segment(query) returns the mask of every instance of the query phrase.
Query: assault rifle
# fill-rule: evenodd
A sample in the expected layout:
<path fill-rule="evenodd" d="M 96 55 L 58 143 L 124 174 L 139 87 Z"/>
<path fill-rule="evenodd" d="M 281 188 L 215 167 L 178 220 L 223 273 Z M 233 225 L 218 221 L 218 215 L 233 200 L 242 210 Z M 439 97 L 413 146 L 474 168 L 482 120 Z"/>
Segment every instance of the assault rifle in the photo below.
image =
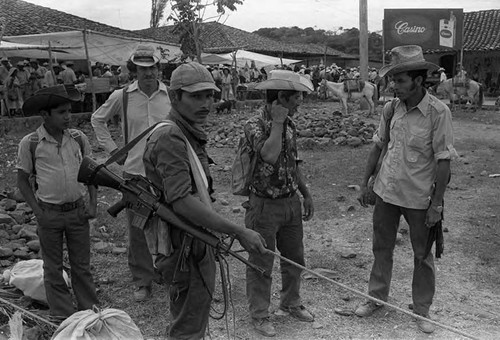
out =
<path fill-rule="evenodd" d="M 264 276 L 270 275 L 261 268 L 251 263 L 231 249 L 232 242 L 228 244 L 209 232 L 203 229 L 193 225 L 177 216 L 167 204 L 161 202 L 161 190 L 157 188 L 150 182 L 142 176 L 136 176 L 130 179 L 125 179 L 117 175 L 106 168 L 105 164 L 99 164 L 89 157 L 84 157 L 78 173 L 78 181 L 87 185 L 103 186 L 118 190 L 122 193 L 122 198 L 107 210 L 110 215 L 115 217 L 125 208 L 129 208 L 133 213 L 132 226 L 136 227 L 143 228 L 149 218 L 155 214 L 174 227 L 178 228 L 188 233 L 195 238 L 203 242 L 216 249 L 229 254 Z"/>

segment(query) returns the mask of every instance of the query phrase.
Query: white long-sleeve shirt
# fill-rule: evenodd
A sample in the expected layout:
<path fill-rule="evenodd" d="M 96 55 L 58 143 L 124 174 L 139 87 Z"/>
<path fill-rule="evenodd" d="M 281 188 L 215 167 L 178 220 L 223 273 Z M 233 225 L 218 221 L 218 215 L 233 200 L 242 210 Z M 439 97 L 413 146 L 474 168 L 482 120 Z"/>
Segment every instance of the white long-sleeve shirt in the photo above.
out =
<path fill-rule="evenodd" d="M 127 88 L 128 96 L 127 118 L 128 134 L 128 141 L 132 140 L 142 132 L 156 123 L 165 119 L 171 108 L 171 104 L 165 84 L 159 82 L 159 89 L 149 97 L 140 89 L 136 80 Z M 105 103 L 93 113 L 91 120 L 92 125 L 99 143 L 108 153 L 118 148 L 114 140 L 113 140 L 107 127 L 107 123 L 112 117 L 117 116 L 121 117 L 122 135 L 125 135 L 123 120 L 123 88 L 113 92 Z M 146 142 L 145 137 L 129 151 L 123 170 L 130 174 L 135 174 L 145 176 L 145 172 L 142 158 Z"/>

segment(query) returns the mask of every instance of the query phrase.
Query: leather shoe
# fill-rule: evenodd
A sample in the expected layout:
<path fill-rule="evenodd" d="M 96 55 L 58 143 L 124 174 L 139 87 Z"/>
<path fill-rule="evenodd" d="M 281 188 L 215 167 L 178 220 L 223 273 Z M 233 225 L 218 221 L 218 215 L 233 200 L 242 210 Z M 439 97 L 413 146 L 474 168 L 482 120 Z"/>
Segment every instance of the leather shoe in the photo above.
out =
<path fill-rule="evenodd" d="M 302 305 L 294 307 L 283 307 L 283 306 L 279 308 L 282 312 L 292 316 L 300 321 L 307 322 L 313 322 L 314 320 L 314 315 L 310 312 Z"/>
<path fill-rule="evenodd" d="M 435 325 L 426 320 L 416 319 L 417 325 L 419 330 L 427 334 L 433 333 L 435 330 Z M 430 319 L 429 315 L 428 314 L 426 315 L 419 315 L 421 316 Z"/>
<path fill-rule="evenodd" d="M 355 311 L 355 314 L 360 317 L 367 317 L 371 315 L 377 310 L 383 307 L 383 305 L 379 304 L 376 303 L 370 300 L 368 300 L 357 308 Z"/>
<path fill-rule="evenodd" d="M 273 337 L 276 335 L 276 331 L 272 323 L 269 319 L 269 317 L 265 317 L 267 318 L 259 318 L 261 319 L 252 318 L 252 325 L 255 331 L 260 334 L 267 337 Z"/>
<path fill-rule="evenodd" d="M 151 287 L 149 286 L 140 286 L 134 293 L 134 298 L 136 302 L 142 302 L 150 298 L 152 294 L 151 291 Z"/>

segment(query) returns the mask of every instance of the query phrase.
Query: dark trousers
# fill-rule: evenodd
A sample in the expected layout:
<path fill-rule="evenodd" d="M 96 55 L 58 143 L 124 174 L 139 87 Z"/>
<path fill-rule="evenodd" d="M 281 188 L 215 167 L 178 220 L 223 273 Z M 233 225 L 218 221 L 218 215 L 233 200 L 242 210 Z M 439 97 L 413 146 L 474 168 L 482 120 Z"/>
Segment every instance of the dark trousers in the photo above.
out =
<path fill-rule="evenodd" d="M 192 239 L 192 243 L 187 253 L 183 242 L 187 242 L 190 238 L 185 238 L 185 233 L 172 227 L 171 237 L 174 253 L 168 257 L 161 255 L 157 257 L 155 263 L 165 282 L 170 285 L 170 307 L 171 321 L 167 332 L 169 340 L 186 339 L 200 339 L 204 337 L 209 318 L 210 307 L 215 286 L 215 278 L 216 268 L 214 250 L 203 242 Z"/>
<path fill-rule="evenodd" d="M 251 193 L 249 200 L 245 217 L 245 223 L 246 227 L 260 233 L 266 241 L 267 248 L 273 251 L 277 248 L 283 256 L 301 265 L 305 266 L 303 240 L 302 212 L 300 198 L 296 194 L 289 198 L 275 199 L 261 198 Z M 271 277 L 264 277 L 254 270 L 246 267 L 246 286 L 250 317 L 258 319 L 269 316 L 269 311 L 272 281 Z M 282 288 L 280 292 L 280 307 L 295 307 L 301 305 L 300 291 L 301 277 L 302 270 L 284 261 L 280 261 Z M 273 269 L 274 255 L 250 253 L 248 261 L 264 269 L 267 273 L 271 274 Z"/>
<path fill-rule="evenodd" d="M 149 250 L 143 230 L 137 227 L 131 226 L 132 215 L 132 211 L 126 208 L 127 214 L 127 218 L 129 237 L 128 262 L 130 272 L 131 272 L 133 282 L 136 287 L 151 286 L 155 274 L 154 269 L 152 256 Z"/>
<path fill-rule="evenodd" d="M 144 232 L 142 229 L 131 226 L 132 216 L 132 211 L 126 208 L 127 216 L 129 249 L 128 247 L 128 264 L 132 277 L 132 281 L 136 287 L 151 286 L 155 273 L 153 263 L 153 259 L 148 247 Z M 132 175 L 125 173 L 123 175 L 125 179 L 130 179 Z"/>
<path fill-rule="evenodd" d="M 402 214 L 410 227 L 410 236 L 414 257 L 414 265 L 412 287 L 412 296 L 415 313 L 426 315 L 429 311 L 435 291 L 435 272 L 432 251 L 425 257 L 427 240 L 429 235 L 429 228 L 425 227 L 426 210 L 412 209 L 405 208 L 384 202 L 381 198 L 377 196 L 373 216 L 373 247 L 374 261 L 369 282 L 369 295 L 384 301 L 388 299 L 393 267 L 393 255 L 400 218 Z"/>
<path fill-rule="evenodd" d="M 77 305 L 78 310 L 92 309 L 92 305 L 98 305 L 98 300 L 90 268 L 90 244 L 89 225 L 87 220 L 84 216 L 84 204 L 75 209 L 67 212 L 60 212 L 46 207 L 42 207 L 48 217 L 47 224 L 38 226 L 38 234 L 41 246 L 44 272 L 44 283 L 51 316 L 66 318 L 73 314 L 75 310 L 69 290 L 63 277 L 63 239 L 65 235 L 71 270 L 71 282 Z"/>

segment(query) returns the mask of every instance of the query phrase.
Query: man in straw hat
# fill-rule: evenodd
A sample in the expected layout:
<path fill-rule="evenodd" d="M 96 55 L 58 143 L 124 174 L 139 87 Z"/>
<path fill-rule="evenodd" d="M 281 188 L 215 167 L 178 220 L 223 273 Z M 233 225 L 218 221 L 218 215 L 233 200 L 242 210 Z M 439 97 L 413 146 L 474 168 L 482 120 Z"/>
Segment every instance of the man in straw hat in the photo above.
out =
<path fill-rule="evenodd" d="M 114 91 L 103 105 L 92 114 L 91 122 L 99 144 L 111 155 L 118 151 L 117 145 L 112 138 L 107 126 L 108 120 L 118 117 L 121 121 L 123 137 L 125 144 L 132 140 L 150 126 L 164 119 L 170 110 L 171 105 L 166 86 L 158 80 L 159 64 L 160 59 L 154 47 L 150 45 L 139 45 L 130 58 L 126 68 L 137 74 L 137 80 L 122 89 Z M 152 282 L 155 277 L 155 273 L 152 256 L 149 252 L 143 230 L 132 226 L 131 221 L 133 215 L 127 210 L 129 237 L 128 263 L 135 289 L 134 294 L 135 301 L 140 302 L 148 299 L 152 292 Z M 123 165 L 124 177 L 129 178 L 136 175 L 145 176 L 144 165 L 142 159 L 146 140 L 142 139 L 118 163 Z"/>
<path fill-rule="evenodd" d="M 376 199 L 373 215 L 373 247 L 374 261 L 369 281 L 368 295 L 387 302 L 392 274 L 393 255 L 400 218 L 402 214 L 409 225 L 412 246 L 414 253 L 414 267 L 412 287 L 413 311 L 419 315 L 428 318 L 435 291 L 435 271 L 433 257 L 427 245 L 431 228 L 442 220 L 443 212 L 443 198 L 450 174 L 450 160 L 457 156 L 453 143 L 453 135 L 451 113 L 448 106 L 427 92 L 423 86 L 429 71 L 436 70 L 438 66 L 425 60 L 420 46 L 406 45 L 393 48 L 391 52 L 391 63 L 380 69 L 380 77 L 390 76 L 394 82 L 396 98 L 393 103 L 385 103 L 379 127 L 373 138 L 375 143 L 369 155 L 365 173 L 361 186 L 362 190 L 359 200 L 362 206 L 367 206 L 368 194 L 367 184 L 370 178 L 375 172 L 379 158 L 383 159 L 374 183 Z M 355 312 L 359 317 L 366 317 L 383 306 L 369 300 L 357 308 Z M 435 327 L 430 322 L 417 319 L 418 328 L 425 333 L 432 333 Z M 387 152 L 380 157 L 382 150 L 387 146 Z"/>
<path fill-rule="evenodd" d="M 85 204 L 85 187 L 76 179 L 83 156 L 90 156 L 91 148 L 88 139 L 84 133 L 75 129 L 70 129 L 71 102 L 80 100 L 80 93 L 74 88 L 67 89 L 63 84 L 42 89 L 26 100 L 22 110 L 28 115 L 42 115 L 43 123 L 36 131 L 25 136 L 19 144 L 16 168 L 18 169 L 17 184 L 23 196 L 34 212 L 38 224 L 37 233 L 39 237 L 43 261 L 45 289 L 52 322 L 60 322 L 70 316 L 77 310 L 87 310 L 99 304 L 90 268 L 90 240 L 88 220 L 96 216 L 97 202 L 97 189 L 93 186 L 88 186 L 89 204 Z M 66 240 L 71 270 L 71 282 L 77 305 L 75 310 L 69 289 L 63 276 L 63 239 Z M 35 177 L 35 186 L 30 181 L 30 176 Z"/>
<path fill-rule="evenodd" d="M 148 138 L 143 158 L 147 177 L 165 193 L 165 203 L 169 204 L 177 214 L 193 224 L 214 231 L 235 235 L 242 246 L 250 252 L 265 252 L 263 238 L 256 232 L 239 226 L 217 214 L 211 207 L 212 179 L 210 175 L 209 160 L 206 149 L 207 135 L 204 127 L 214 100 L 214 91 L 219 91 L 211 74 L 205 67 L 197 62 L 179 65 L 172 73 L 170 85 L 172 108 L 168 116 L 169 124 L 157 127 Z M 221 262 L 215 249 L 174 226 L 170 227 L 161 221 L 157 229 L 151 219 L 146 228 L 146 237 L 152 253 L 157 255 L 155 264 L 170 288 L 170 306 L 171 320 L 167 331 L 168 339 L 204 339 L 215 285 L 216 257 Z M 196 166 L 189 158 L 199 161 Z"/>
<path fill-rule="evenodd" d="M 283 256 L 304 266 L 303 227 L 302 220 L 310 220 L 314 213 L 313 201 L 300 170 L 296 141 L 296 127 L 292 119 L 297 110 L 302 97 L 302 92 L 313 92 L 312 82 L 296 72 L 286 70 L 273 70 L 267 80 L 257 84 L 256 89 L 266 91 L 266 106 L 254 117 L 247 122 L 244 127 L 245 136 L 257 158 L 251 181 L 249 199 L 244 205 L 246 209 L 245 222 L 247 228 L 258 232 L 264 237 L 268 249 L 273 251 L 277 248 Z M 252 326 L 259 334 L 270 337 L 277 334 L 270 317 L 271 277 L 262 277 L 253 269 L 247 268 L 246 276 L 247 282 L 247 295 Z M 300 296 L 301 269 L 281 261 L 282 287 L 278 314 L 291 316 L 301 321 L 310 322 L 314 321 L 314 316 L 302 304 Z M 275 257 L 268 253 L 263 254 L 251 253 L 248 260 L 271 273 Z M 297 191 L 304 197 L 302 203 Z"/>

